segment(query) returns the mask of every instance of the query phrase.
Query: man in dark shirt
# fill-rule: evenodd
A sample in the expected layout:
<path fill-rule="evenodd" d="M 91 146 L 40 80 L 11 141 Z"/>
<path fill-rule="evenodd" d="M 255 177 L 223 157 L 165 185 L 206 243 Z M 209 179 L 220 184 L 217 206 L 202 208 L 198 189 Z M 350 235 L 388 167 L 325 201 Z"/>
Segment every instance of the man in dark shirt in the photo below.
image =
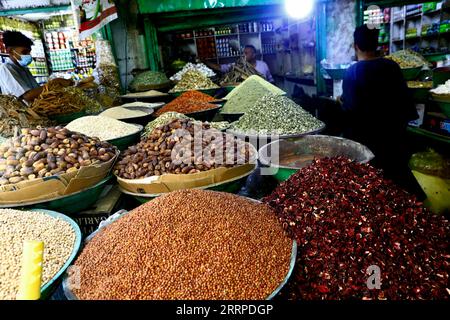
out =
<path fill-rule="evenodd" d="M 359 142 L 369 147 L 375 155 L 373 164 L 378 167 L 384 169 L 386 177 L 392 179 L 401 184 L 409 174 L 407 165 L 408 155 L 405 149 L 405 139 L 407 123 L 418 118 L 417 112 L 408 91 L 407 84 L 397 63 L 378 57 L 377 52 L 379 31 L 375 29 L 370 29 L 365 25 L 356 29 L 354 33 L 354 44 L 358 62 L 350 67 L 345 74 L 343 85 L 342 108 L 344 112 L 346 121 L 346 129 L 344 135 L 348 138 Z"/>

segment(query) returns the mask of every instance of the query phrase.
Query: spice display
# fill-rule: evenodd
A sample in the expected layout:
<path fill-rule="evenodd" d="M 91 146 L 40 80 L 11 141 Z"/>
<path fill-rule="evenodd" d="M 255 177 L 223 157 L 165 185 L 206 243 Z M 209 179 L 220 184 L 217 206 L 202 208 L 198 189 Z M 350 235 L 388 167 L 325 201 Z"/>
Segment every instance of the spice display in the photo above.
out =
<path fill-rule="evenodd" d="M 103 141 L 115 139 L 136 133 L 140 130 L 138 126 L 120 121 L 109 117 L 99 116 L 87 116 L 85 117 L 79 118 L 73 121 L 66 126 L 66 128 L 74 132 L 78 132 L 90 137 L 96 137 Z"/>
<path fill-rule="evenodd" d="M 175 81 L 180 81 L 184 74 L 189 71 L 191 70 L 195 70 L 199 72 L 206 77 L 212 77 L 216 75 L 213 70 L 212 70 L 202 63 L 195 64 L 189 63 L 187 63 L 182 69 L 171 77 L 170 76 L 170 80 Z"/>
<path fill-rule="evenodd" d="M 450 80 L 448 80 L 443 84 L 439 85 L 438 87 L 431 90 L 429 91 L 432 93 L 438 95 L 450 95 Z"/>
<path fill-rule="evenodd" d="M 384 58 L 389 59 L 395 61 L 402 69 L 420 67 L 424 66 L 428 66 L 428 62 L 424 57 L 417 53 L 409 49 L 405 50 L 400 50 L 395 52 L 390 55 L 389 55 Z"/>
<path fill-rule="evenodd" d="M 220 81 L 221 86 L 231 85 L 235 85 L 240 83 L 245 80 L 249 77 L 255 75 L 260 77 L 264 76 L 258 72 L 244 57 L 241 57 L 232 65 L 230 70 L 224 75 Z"/>
<path fill-rule="evenodd" d="M 0 131 L 2 136 L 7 138 L 13 136 L 16 132 L 20 133 L 20 128 L 34 128 L 38 126 L 51 126 L 53 123 L 45 117 L 41 117 L 37 115 L 33 112 L 28 110 L 27 106 L 19 101 L 16 97 L 7 95 L 0 95 Z"/>
<path fill-rule="evenodd" d="M 249 144 L 237 139 L 232 136 L 210 128 L 210 124 L 194 122 L 188 119 L 177 119 L 165 125 L 154 129 L 148 137 L 143 139 L 137 145 L 129 147 L 121 156 L 115 168 L 114 174 L 124 179 L 138 179 L 153 176 L 158 176 L 169 173 L 176 174 L 191 174 L 222 167 L 230 167 L 255 161 L 254 149 L 250 149 Z"/>
<path fill-rule="evenodd" d="M 76 237 L 75 231 L 69 223 L 65 221 L 40 212 L 23 211 L 7 209 L 0 209 L 0 300 L 15 300 L 18 293 L 21 273 L 23 241 L 28 240 L 44 241 L 44 246 L 42 282 L 42 287 L 46 284 L 58 273 L 72 253 Z"/>
<path fill-rule="evenodd" d="M 154 120 L 148 123 L 141 137 L 147 137 L 152 131 L 158 127 L 163 126 L 171 122 L 176 119 L 188 119 L 196 123 L 196 120 L 185 115 L 177 112 L 173 112 L 169 111 L 159 116 Z M 213 122 L 209 123 L 212 128 L 219 130 L 224 130 L 230 128 L 230 123 L 226 121 L 222 121 L 220 122 Z"/>
<path fill-rule="evenodd" d="M 96 60 L 96 68 L 94 74 L 96 81 L 99 85 L 99 99 L 105 107 L 109 107 L 115 104 L 119 100 L 120 94 L 120 87 L 119 70 L 115 62 L 111 46 L 108 40 L 97 39 L 95 42 Z"/>
<path fill-rule="evenodd" d="M 385 299 L 394 300 L 417 299 L 448 299 L 449 269 L 448 255 L 449 223 L 445 218 L 430 214 L 414 197 L 382 177 L 381 172 L 367 164 L 358 164 L 344 157 L 315 160 L 312 165 L 300 170 L 263 200 L 277 212 L 279 220 L 285 228 L 298 242 L 297 269 L 289 284 L 286 293 L 290 299 Z M 369 289 L 373 284 L 370 277 L 374 272 L 369 270 L 379 270 L 380 289 Z"/>
<path fill-rule="evenodd" d="M 80 272 L 80 288 L 72 290 L 78 299 L 152 299 L 241 300 L 266 299 L 282 282 L 289 270 L 292 242 L 284 233 L 273 212 L 265 205 L 231 194 L 201 190 L 185 190 L 169 193 L 137 208 L 98 232 L 85 247 L 74 264 Z"/>
<path fill-rule="evenodd" d="M 66 128 L 58 127 L 53 127 L 42 129 L 22 129 L 22 134 L 10 140 L 10 143 L 0 146 L 0 185 L 12 184 L 27 180 L 33 180 L 39 178 L 48 177 L 76 171 L 83 166 L 88 166 L 100 162 L 106 162 L 112 159 L 116 156 L 116 148 L 106 142 L 102 142 L 95 138 L 91 138 L 84 135 L 72 132 Z"/>
<path fill-rule="evenodd" d="M 423 152 L 413 154 L 409 162 L 409 167 L 413 170 L 426 174 L 439 177 L 446 179 L 450 179 L 450 159 L 445 157 L 434 150 L 430 149 L 430 150 Z"/>
<path fill-rule="evenodd" d="M 431 81 L 409 81 L 407 82 L 408 88 L 417 89 L 423 88 L 430 89 L 433 87 L 433 82 Z"/>
<path fill-rule="evenodd" d="M 176 119 L 189 119 L 193 121 L 194 119 L 188 117 L 183 114 L 177 112 L 173 112 L 169 111 L 159 116 L 154 120 L 148 123 L 145 128 L 143 135 L 143 137 L 147 137 L 152 131 L 158 127 L 163 126 L 171 122 Z"/>
<path fill-rule="evenodd" d="M 51 116 L 74 113 L 85 111 L 89 113 L 99 112 L 104 108 L 95 100 L 87 96 L 81 89 L 74 87 L 59 87 L 46 84 L 40 96 L 32 102 L 31 109 L 37 114 L 45 116 Z"/>
<path fill-rule="evenodd" d="M 136 92 L 146 91 L 155 87 L 168 84 L 169 80 L 165 74 L 161 72 L 153 71 L 145 71 L 135 76 L 129 86 L 130 90 Z"/>
<path fill-rule="evenodd" d="M 264 135 L 277 134 L 283 135 L 292 134 L 301 134 L 317 130 L 324 126 L 324 123 L 314 117 L 291 100 L 285 96 L 281 96 L 269 93 L 262 97 L 252 106 L 248 110 L 239 120 L 231 124 L 231 129 L 238 132 L 250 134 L 266 134 Z"/>
<path fill-rule="evenodd" d="M 221 113 L 233 114 L 234 113 L 244 113 L 252 106 L 263 96 L 268 93 L 272 93 L 274 94 L 281 95 L 285 94 L 285 92 L 258 76 L 251 76 L 240 85 L 230 92 L 225 98 L 227 101 L 222 109 Z"/>
<path fill-rule="evenodd" d="M 216 108 L 218 107 L 218 105 L 207 103 L 216 99 L 211 96 L 198 91 L 192 90 L 194 91 L 188 91 L 182 94 L 178 97 L 160 109 L 155 113 L 158 116 L 163 114 L 167 112 L 176 112 L 186 114 Z"/>
<path fill-rule="evenodd" d="M 194 70 L 190 70 L 185 73 L 175 87 L 170 90 L 169 93 L 179 92 L 193 90 L 197 90 L 216 89 L 220 87 L 215 84 L 207 77 L 198 71 Z"/>
<path fill-rule="evenodd" d="M 129 93 L 121 97 L 126 98 L 144 98 L 161 97 L 168 96 L 168 94 L 167 93 L 163 93 L 155 90 L 148 90 L 150 91 L 131 93 Z"/>
<path fill-rule="evenodd" d="M 100 112 L 100 116 L 107 117 L 119 120 L 121 119 L 125 119 L 139 117 L 146 116 L 151 113 L 145 111 L 128 108 L 120 107 L 115 107 L 107 109 L 101 113 Z"/>

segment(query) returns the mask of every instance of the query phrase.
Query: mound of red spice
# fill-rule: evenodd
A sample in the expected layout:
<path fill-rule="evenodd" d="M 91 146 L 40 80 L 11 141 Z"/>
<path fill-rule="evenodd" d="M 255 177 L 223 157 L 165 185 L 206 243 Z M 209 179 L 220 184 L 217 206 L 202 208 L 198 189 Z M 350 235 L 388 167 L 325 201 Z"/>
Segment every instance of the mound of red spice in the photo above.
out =
<path fill-rule="evenodd" d="M 182 94 L 178 97 L 160 109 L 155 113 L 158 116 L 166 112 L 176 112 L 180 113 L 185 114 L 216 108 L 218 105 L 208 103 L 217 99 L 211 96 L 195 90 L 192 91 L 188 91 Z"/>
<path fill-rule="evenodd" d="M 434 215 L 422 206 L 414 197 L 398 187 L 390 181 L 383 179 L 381 172 L 367 164 L 359 164 L 343 157 L 316 160 L 308 167 L 301 169 L 288 180 L 283 183 L 269 196 L 263 200 L 275 210 L 284 228 L 298 241 L 298 250 L 296 270 L 283 294 L 290 299 L 388 299 L 393 300 L 416 299 L 449 299 L 449 242 L 450 229 L 448 221 L 443 217 Z M 367 273 L 369 266 L 379 266 L 380 289 L 375 288 L 377 274 Z"/>

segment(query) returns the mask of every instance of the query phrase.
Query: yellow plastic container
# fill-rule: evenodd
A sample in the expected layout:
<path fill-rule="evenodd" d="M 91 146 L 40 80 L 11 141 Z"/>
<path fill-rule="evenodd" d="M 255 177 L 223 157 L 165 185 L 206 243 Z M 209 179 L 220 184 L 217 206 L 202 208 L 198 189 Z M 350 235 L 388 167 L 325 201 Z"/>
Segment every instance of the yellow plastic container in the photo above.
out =
<path fill-rule="evenodd" d="M 425 174 L 415 170 L 411 170 L 422 189 L 427 196 L 427 201 L 425 201 L 425 205 L 430 208 L 433 212 L 437 214 L 441 214 L 447 211 L 450 211 L 450 179 L 445 179 L 431 175 Z"/>
<path fill-rule="evenodd" d="M 43 259 L 44 243 L 41 241 L 33 241 L 25 241 L 23 245 L 22 272 L 20 282 L 19 292 L 17 296 L 17 300 L 39 300 L 41 293 L 42 272 L 43 266 Z"/>

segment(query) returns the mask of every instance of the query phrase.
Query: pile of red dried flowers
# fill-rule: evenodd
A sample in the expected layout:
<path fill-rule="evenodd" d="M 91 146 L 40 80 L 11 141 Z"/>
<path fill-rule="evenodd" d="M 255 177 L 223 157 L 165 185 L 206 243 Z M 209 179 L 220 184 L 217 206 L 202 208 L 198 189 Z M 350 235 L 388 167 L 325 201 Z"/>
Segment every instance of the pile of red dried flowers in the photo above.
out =
<path fill-rule="evenodd" d="M 281 185 L 269 196 L 264 199 L 277 213 L 279 219 L 285 228 L 298 242 L 298 252 L 296 269 L 284 293 L 290 299 L 388 299 L 392 300 L 415 299 L 449 299 L 449 222 L 442 217 L 433 215 L 418 202 L 415 197 L 402 190 L 390 181 L 383 179 L 381 172 L 367 164 L 359 164 L 343 157 L 315 160 L 311 166 L 302 169 Z M 371 269 L 367 272 L 368 267 L 379 269 L 379 274 Z"/>

